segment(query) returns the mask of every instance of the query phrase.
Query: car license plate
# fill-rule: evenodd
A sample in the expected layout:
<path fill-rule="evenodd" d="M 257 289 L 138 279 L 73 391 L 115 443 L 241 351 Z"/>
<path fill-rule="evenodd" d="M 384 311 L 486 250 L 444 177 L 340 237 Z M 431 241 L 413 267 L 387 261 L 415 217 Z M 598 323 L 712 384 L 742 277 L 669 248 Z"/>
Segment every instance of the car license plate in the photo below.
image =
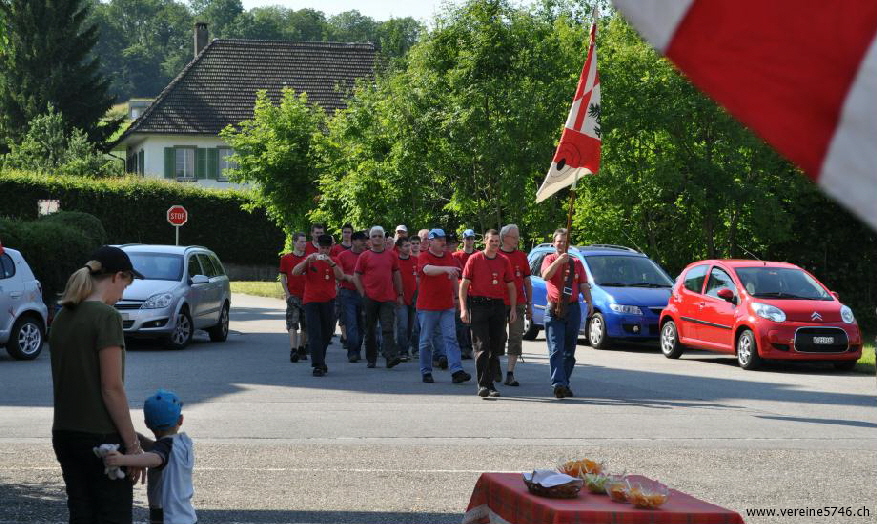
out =
<path fill-rule="evenodd" d="M 814 337 L 813 338 L 813 343 L 816 344 L 833 344 L 834 342 L 834 337 L 818 336 Z"/>

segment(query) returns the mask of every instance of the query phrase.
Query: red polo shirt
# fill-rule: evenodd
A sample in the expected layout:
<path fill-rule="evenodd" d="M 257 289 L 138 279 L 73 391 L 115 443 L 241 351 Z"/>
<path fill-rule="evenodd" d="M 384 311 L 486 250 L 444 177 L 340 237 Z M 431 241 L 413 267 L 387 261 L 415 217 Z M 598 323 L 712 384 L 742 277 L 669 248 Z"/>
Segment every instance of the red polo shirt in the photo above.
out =
<path fill-rule="evenodd" d="M 330 256 L 334 257 L 338 256 L 345 251 L 350 250 L 350 246 L 345 246 L 341 243 L 333 245 L 330 249 Z"/>
<path fill-rule="evenodd" d="M 400 269 L 397 255 L 391 250 L 385 249 L 380 252 L 369 250 L 364 252 L 359 256 L 355 268 L 355 272 L 360 275 L 360 279 L 364 288 L 365 296 L 378 302 L 391 302 L 396 300 L 397 296 L 393 282 L 393 273 Z"/>
<path fill-rule="evenodd" d="M 305 287 L 303 299 L 303 304 L 312 303 L 321 303 L 330 301 L 336 297 L 336 287 L 335 283 L 334 270 L 329 262 L 325 261 L 312 261 L 305 269 Z M 330 259 L 332 264 L 337 262 L 334 260 Z"/>
<path fill-rule="evenodd" d="M 351 249 L 345 249 L 336 258 L 337 262 L 344 273 L 351 276 L 354 274 L 357 261 L 362 252 L 358 253 L 353 252 Z M 355 291 L 356 289 L 355 285 L 351 282 L 344 281 L 340 283 L 341 288 Z"/>
<path fill-rule="evenodd" d="M 451 255 L 446 253 L 441 256 L 436 256 L 428 250 L 421 253 L 418 262 L 418 274 L 420 278 L 420 286 L 416 305 L 417 309 L 440 311 L 450 309 L 454 307 L 453 295 L 455 291 L 452 279 L 445 273 L 433 276 L 425 274 L 423 270 L 427 265 L 440 266 L 458 266 L 457 262 Z"/>
<path fill-rule="evenodd" d="M 404 300 L 406 305 L 411 305 L 413 297 L 417 289 L 417 282 L 418 260 L 414 257 L 410 256 L 404 259 L 400 257 L 398 259 L 403 286 L 404 294 Z"/>
<path fill-rule="evenodd" d="M 508 295 L 507 283 L 514 282 L 514 276 L 509 259 L 497 253 L 491 259 L 482 250 L 470 255 L 462 274 L 464 279 L 469 280 L 468 295 L 496 299 L 507 299 Z"/>
<path fill-rule="evenodd" d="M 308 241 L 306 245 L 305 254 L 305 255 L 309 255 L 313 253 L 317 253 L 319 250 L 318 246 L 315 246 L 312 241 Z M 330 255 L 331 257 L 331 252 Z"/>
<path fill-rule="evenodd" d="M 457 260 L 460 267 L 462 269 L 464 268 L 468 260 L 473 254 L 478 252 L 477 250 L 472 252 L 473 253 L 468 253 L 463 250 L 459 250 L 452 253 L 452 256 Z"/>
<path fill-rule="evenodd" d="M 560 291 L 565 284 L 569 270 L 569 262 L 562 267 L 558 269 L 550 280 L 546 280 L 546 286 L 548 301 L 557 302 L 560 298 Z M 572 284 L 572 292 L 569 302 L 576 302 L 580 293 L 579 287 L 581 283 L 588 283 L 587 277 L 581 261 L 570 255 L 570 259 L 574 261 L 575 272 Z M 557 253 L 552 253 L 545 257 L 542 264 L 541 273 L 544 274 L 552 262 L 558 258 Z"/>
<path fill-rule="evenodd" d="M 298 256 L 293 253 L 284 254 L 280 259 L 279 272 L 286 275 L 287 281 L 287 289 L 290 294 L 299 298 L 303 297 L 305 282 L 304 275 L 292 275 L 293 268 L 305 259 L 307 255 Z"/>
<path fill-rule="evenodd" d="M 504 252 L 501 248 L 497 251 L 509 260 L 514 274 L 514 279 L 517 295 L 516 304 L 521 305 L 526 304 L 527 299 L 525 293 L 524 282 L 525 278 L 531 276 L 530 265 L 527 256 L 523 251 L 516 249 L 511 252 Z M 508 297 L 506 297 L 506 304 L 509 305 Z"/>

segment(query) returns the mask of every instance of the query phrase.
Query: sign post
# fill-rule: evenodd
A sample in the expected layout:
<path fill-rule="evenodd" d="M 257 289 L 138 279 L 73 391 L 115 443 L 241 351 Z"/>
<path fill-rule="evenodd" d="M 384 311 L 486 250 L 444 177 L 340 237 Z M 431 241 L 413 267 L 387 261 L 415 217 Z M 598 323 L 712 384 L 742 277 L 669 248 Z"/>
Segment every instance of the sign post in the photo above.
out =
<path fill-rule="evenodd" d="M 167 221 L 176 228 L 176 238 L 175 245 L 179 245 L 179 229 L 188 221 L 188 214 L 185 208 L 181 205 L 172 205 L 167 211 Z"/>

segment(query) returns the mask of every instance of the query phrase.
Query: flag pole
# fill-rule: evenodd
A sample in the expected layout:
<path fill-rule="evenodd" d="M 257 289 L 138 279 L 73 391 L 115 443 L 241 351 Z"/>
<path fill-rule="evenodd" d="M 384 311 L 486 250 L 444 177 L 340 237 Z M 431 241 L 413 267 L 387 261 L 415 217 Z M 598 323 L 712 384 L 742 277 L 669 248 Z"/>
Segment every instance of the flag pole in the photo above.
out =
<path fill-rule="evenodd" d="M 572 222 L 575 201 L 577 176 L 574 176 L 570 191 L 570 198 L 569 202 L 566 228 L 567 232 L 566 247 L 566 253 L 569 254 L 569 250 L 571 246 Z M 560 295 L 560 299 L 556 307 L 556 316 L 560 318 L 565 316 L 567 304 L 569 303 L 569 299 L 572 295 L 572 286 L 567 285 L 567 279 L 565 279 Z"/>

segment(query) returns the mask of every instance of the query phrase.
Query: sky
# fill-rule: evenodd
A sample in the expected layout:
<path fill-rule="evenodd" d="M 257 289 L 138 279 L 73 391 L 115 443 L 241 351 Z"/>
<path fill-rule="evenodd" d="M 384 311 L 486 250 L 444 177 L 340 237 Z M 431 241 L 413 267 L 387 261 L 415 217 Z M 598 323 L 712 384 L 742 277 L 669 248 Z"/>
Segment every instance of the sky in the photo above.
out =
<path fill-rule="evenodd" d="M 256 7 L 279 5 L 295 10 L 309 8 L 321 11 L 330 16 L 346 11 L 357 10 L 362 14 L 376 20 L 382 21 L 391 18 L 399 18 L 410 17 L 424 21 L 429 21 L 436 10 L 445 2 L 450 0 L 291 0 L 242 0 L 243 5 L 246 10 Z M 464 0 L 451 0 L 452 3 L 459 4 Z"/>

